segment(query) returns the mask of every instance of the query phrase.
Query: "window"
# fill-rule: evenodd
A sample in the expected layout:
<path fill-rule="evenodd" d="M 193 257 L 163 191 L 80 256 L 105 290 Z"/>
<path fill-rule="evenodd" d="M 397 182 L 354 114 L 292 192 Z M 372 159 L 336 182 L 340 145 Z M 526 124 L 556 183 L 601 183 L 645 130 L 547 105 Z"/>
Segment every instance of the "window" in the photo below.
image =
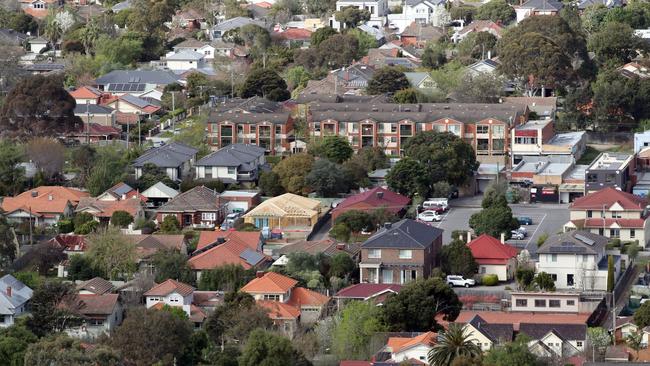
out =
<path fill-rule="evenodd" d="M 103 320 L 101 319 L 90 319 L 89 321 L 89 325 L 94 326 L 99 326 L 103 325 Z"/>
<path fill-rule="evenodd" d="M 612 219 L 613 218 L 622 218 L 622 216 L 621 212 L 611 212 Z"/>
<path fill-rule="evenodd" d="M 503 151 L 505 146 L 505 140 L 503 139 L 493 139 L 492 141 L 493 145 L 492 146 L 493 150 L 496 150 Z"/>
<path fill-rule="evenodd" d="M 282 126 L 280 125 L 276 125 L 275 128 L 275 134 L 282 134 Z"/>
<path fill-rule="evenodd" d="M 582 254 L 582 261 L 584 262 L 588 262 L 589 260 L 589 255 L 584 254 L 583 256 Z"/>
<path fill-rule="evenodd" d="M 397 124 L 393 123 L 391 123 L 391 133 L 396 133 L 397 131 Z"/>
<path fill-rule="evenodd" d="M 388 284 L 392 284 L 393 282 L 393 271 L 384 269 L 383 271 L 382 269 L 382 283 Z"/>
<path fill-rule="evenodd" d="M 635 238 L 635 229 L 630 229 L 629 233 L 629 237 L 631 238 Z"/>
<path fill-rule="evenodd" d="M 598 175 L 596 174 L 587 174 L 587 182 L 590 183 L 594 183 L 598 182 Z"/>
<path fill-rule="evenodd" d="M 489 144 L 488 139 L 477 139 L 477 150 L 488 150 L 489 148 Z"/>
<path fill-rule="evenodd" d="M 567 306 L 575 306 L 575 300 L 567 300 L 566 303 Z"/>
<path fill-rule="evenodd" d="M 557 254 L 551 254 L 551 262 L 557 262 Z"/>
<path fill-rule="evenodd" d="M 577 341 L 576 344 L 577 347 L 581 347 L 583 346 L 583 342 L 581 341 Z"/>
<path fill-rule="evenodd" d="M 609 229 L 610 238 L 619 238 L 620 236 L 620 229 L 611 228 L 613 229 Z"/>
<path fill-rule="evenodd" d="M 535 302 L 535 307 L 546 307 L 546 300 L 544 299 L 536 299 Z"/>
<path fill-rule="evenodd" d="M 276 301 L 280 301 L 280 295 L 276 294 L 265 294 L 263 298 L 265 300 Z"/>
<path fill-rule="evenodd" d="M 567 281 L 566 279 L 567 286 L 574 286 L 574 274 L 567 274 Z"/>
<path fill-rule="evenodd" d="M 502 125 L 495 125 L 492 127 L 492 131 L 494 135 L 503 136 L 504 132 L 504 126 Z"/>
<path fill-rule="evenodd" d="M 551 274 L 552 279 L 554 282 L 557 281 L 557 274 Z"/>
<path fill-rule="evenodd" d="M 489 126 L 487 125 L 477 125 L 476 128 L 477 133 L 480 134 L 487 134 L 489 130 Z"/>
<path fill-rule="evenodd" d="M 592 218 L 593 212 L 590 210 L 588 210 L 587 213 L 587 218 Z"/>
<path fill-rule="evenodd" d="M 207 221 L 212 221 L 216 220 L 216 213 L 210 212 L 206 212 L 202 213 L 202 220 Z"/>
<path fill-rule="evenodd" d="M 527 307 L 527 299 L 516 299 L 515 305 L 518 307 Z"/>
<path fill-rule="evenodd" d="M 615 182 L 615 174 L 606 174 L 606 179 L 604 180 L 608 183 L 612 183 Z"/>
<path fill-rule="evenodd" d="M 399 258 L 402 259 L 411 259 L 412 257 L 412 250 L 399 250 Z"/>
<path fill-rule="evenodd" d="M 445 125 L 439 124 L 437 124 L 433 126 L 434 131 L 439 132 L 444 132 L 445 130 Z"/>
<path fill-rule="evenodd" d="M 549 307 L 554 308 L 559 308 L 561 305 L 561 301 L 559 300 L 549 300 Z"/>
<path fill-rule="evenodd" d="M 392 143 L 396 143 L 397 141 L 397 137 L 393 136 L 390 138 L 390 142 Z"/>
<path fill-rule="evenodd" d="M 448 131 L 458 136 L 460 136 L 460 125 L 449 125 L 448 127 Z"/>
<path fill-rule="evenodd" d="M 376 259 L 381 258 L 381 249 L 369 249 L 368 252 L 368 258 L 372 258 Z"/>

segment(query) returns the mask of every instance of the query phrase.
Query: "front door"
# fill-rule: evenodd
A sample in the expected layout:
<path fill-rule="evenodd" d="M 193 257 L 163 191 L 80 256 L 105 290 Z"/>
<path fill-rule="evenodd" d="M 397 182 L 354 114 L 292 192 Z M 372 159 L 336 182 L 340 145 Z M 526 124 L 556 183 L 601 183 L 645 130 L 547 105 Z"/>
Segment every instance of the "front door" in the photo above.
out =
<path fill-rule="evenodd" d="M 574 286 L 574 274 L 567 274 L 567 286 Z"/>
<path fill-rule="evenodd" d="M 382 283 L 388 284 L 392 284 L 393 282 L 393 271 L 391 270 L 382 269 Z"/>

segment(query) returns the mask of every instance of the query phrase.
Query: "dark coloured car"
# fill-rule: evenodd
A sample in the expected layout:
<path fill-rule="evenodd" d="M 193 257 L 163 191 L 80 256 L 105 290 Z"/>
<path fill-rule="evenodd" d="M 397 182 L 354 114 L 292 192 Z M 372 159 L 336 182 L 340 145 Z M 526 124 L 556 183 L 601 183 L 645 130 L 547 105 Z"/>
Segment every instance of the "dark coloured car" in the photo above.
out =
<path fill-rule="evenodd" d="M 532 219 L 529 217 L 518 217 L 517 219 L 520 225 L 532 225 L 533 223 Z"/>

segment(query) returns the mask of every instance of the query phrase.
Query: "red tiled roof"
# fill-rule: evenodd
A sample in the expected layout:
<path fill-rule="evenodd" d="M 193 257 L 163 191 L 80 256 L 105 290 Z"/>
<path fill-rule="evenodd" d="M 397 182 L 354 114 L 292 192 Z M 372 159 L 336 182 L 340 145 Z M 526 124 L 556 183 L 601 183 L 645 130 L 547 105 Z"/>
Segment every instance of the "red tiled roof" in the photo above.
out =
<path fill-rule="evenodd" d="M 116 128 L 111 126 L 107 126 L 96 123 L 90 123 L 90 127 L 89 132 L 90 135 L 102 135 L 100 136 L 110 135 L 119 136 L 121 132 L 120 130 Z M 82 134 L 86 133 L 86 124 L 84 124 L 84 129 L 82 133 Z"/>
<path fill-rule="evenodd" d="M 608 187 L 576 199 L 570 206 L 570 210 L 602 210 L 604 205 L 606 210 L 617 202 L 624 210 L 643 211 L 648 203 L 646 199 L 640 197 L 626 192 L 620 191 L 612 187 Z"/>
<path fill-rule="evenodd" d="M 263 1 L 255 4 L 253 5 L 256 5 L 260 7 L 269 9 L 272 8 L 273 4 L 270 3 L 265 1 Z"/>
<path fill-rule="evenodd" d="M 37 9 L 29 7 L 23 9 L 24 12 L 29 15 L 36 18 L 45 18 L 48 14 L 48 10 L 46 9 Z"/>
<path fill-rule="evenodd" d="M 2 202 L 2 210 L 7 213 L 22 209 L 37 214 L 43 214 L 50 213 L 63 214 L 69 202 L 76 205 L 82 197 L 89 197 L 89 193 L 76 189 L 59 186 L 41 186 L 30 190 L 26 191 L 14 197 L 5 197 Z"/>
<path fill-rule="evenodd" d="M 310 39 L 312 32 L 306 29 L 298 28 L 290 28 L 282 32 L 278 32 L 273 34 L 273 36 L 280 39 L 291 40 L 306 40 Z"/>
<path fill-rule="evenodd" d="M 58 234 L 53 238 L 49 240 L 49 243 L 56 245 L 66 251 L 73 251 L 82 252 L 87 249 L 87 244 L 83 235 L 67 234 Z"/>
<path fill-rule="evenodd" d="M 201 230 L 197 247 L 197 251 L 207 246 L 216 242 L 218 238 L 223 238 L 227 241 L 237 241 L 247 246 L 253 250 L 256 250 L 260 240 L 261 232 L 225 231 L 202 231 Z"/>
<path fill-rule="evenodd" d="M 87 86 L 83 86 L 79 88 L 68 93 L 75 99 L 97 99 L 102 95 L 101 91 L 98 90 L 92 87 Z"/>
<path fill-rule="evenodd" d="M 169 279 L 155 286 L 145 293 L 144 296 L 166 296 L 172 292 L 176 292 L 185 297 L 189 295 L 194 291 L 193 287 L 189 285 L 172 279 Z"/>
<path fill-rule="evenodd" d="M 136 217 L 138 213 L 142 210 L 142 202 L 140 199 L 132 198 L 128 198 L 123 200 L 113 201 L 105 201 L 90 197 L 81 199 L 77 208 L 77 211 L 98 211 L 96 212 L 89 212 L 92 216 L 99 217 L 110 218 L 115 211 L 123 211 L 128 212 L 131 216 Z"/>
<path fill-rule="evenodd" d="M 391 292 L 398 293 L 401 289 L 402 285 L 392 284 L 381 284 L 362 283 L 358 284 L 352 285 L 340 290 L 334 297 L 347 298 L 366 299 L 377 295 L 384 292 Z"/>
<path fill-rule="evenodd" d="M 433 332 L 426 332 L 414 337 L 389 337 L 387 342 L 387 346 L 391 348 L 391 353 L 397 353 L 414 346 L 419 345 L 432 346 L 435 342 L 437 337 L 437 333 Z"/>
<path fill-rule="evenodd" d="M 256 303 L 261 306 L 267 310 L 269 318 L 276 320 L 285 319 L 297 319 L 300 315 L 300 310 L 297 308 L 291 305 L 276 301 L 271 301 L 261 300 Z"/>
<path fill-rule="evenodd" d="M 589 219 L 573 220 L 572 221 L 576 226 L 586 228 L 601 228 L 605 227 L 608 228 L 615 224 L 616 224 L 622 228 L 643 228 L 644 226 L 645 220 L 641 218 L 635 219 L 608 218 L 587 218 Z"/>
<path fill-rule="evenodd" d="M 409 198 L 381 187 L 377 187 L 367 191 L 348 197 L 332 210 L 332 213 L 339 212 L 344 212 L 353 208 L 359 204 L 364 204 L 369 207 L 378 208 L 384 207 L 389 211 L 395 213 L 401 210 L 410 202 Z M 378 198 L 381 194 L 382 198 Z"/>
<path fill-rule="evenodd" d="M 285 293 L 296 286 L 298 281 L 286 276 L 273 272 L 267 272 L 261 277 L 255 278 L 245 285 L 240 291 L 250 293 Z"/>
<path fill-rule="evenodd" d="M 286 303 L 295 306 L 299 308 L 302 306 L 322 306 L 326 304 L 331 299 L 327 296 L 319 293 L 305 288 L 299 287 L 295 287 L 292 291 L 288 302 Z"/>
<path fill-rule="evenodd" d="M 477 314 L 488 323 L 493 324 L 513 324 L 515 331 L 518 331 L 520 323 L 558 324 L 585 324 L 590 315 L 589 313 L 573 314 L 541 313 L 525 312 L 482 311 L 462 311 L 454 322 L 459 323 L 468 323 Z"/>
<path fill-rule="evenodd" d="M 188 260 L 188 264 L 192 269 L 199 270 L 214 269 L 214 268 L 228 264 L 240 264 L 245 270 L 271 259 L 265 255 L 254 247 L 252 248 L 240 241 L 234 240 L 230 240 L 222 244 L 218 245 L 192 257 Z M 258 263 L 251 263 L 241 256 L 245 251 L 254 251 L 260 253 L 262 257 Z"/>
<path fill-rule="evenodd" d="M 505 264 L 511 258 L 515 257 L 518 253 L 517 249 L 509 245 L 502 243 L 498 239 L 486 234 L 482 234 L 467 244 L 471 251 L 477 263 L 482 264 Z"/>
<path fill-rule="evenodd" d="M 138 117 L 136 114 L 127 113 L 119 112 L 120 111 L 116 112 L 116 121 L 121 124 L 127 124 L 132 125 L 137 123 Z"/>

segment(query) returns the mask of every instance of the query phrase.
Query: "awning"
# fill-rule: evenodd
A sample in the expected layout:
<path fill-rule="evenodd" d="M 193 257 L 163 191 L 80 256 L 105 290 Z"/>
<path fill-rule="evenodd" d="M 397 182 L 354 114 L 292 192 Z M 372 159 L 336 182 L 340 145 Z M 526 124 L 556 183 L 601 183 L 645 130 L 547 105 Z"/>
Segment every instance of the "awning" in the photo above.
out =
<path fill-rule="evenodd" d="M 585 184 L 571 184 L 565 183 L 559 185 L 559 192 L 569 192 L 580 193 L 584 193 L 585 188 Z"/>

